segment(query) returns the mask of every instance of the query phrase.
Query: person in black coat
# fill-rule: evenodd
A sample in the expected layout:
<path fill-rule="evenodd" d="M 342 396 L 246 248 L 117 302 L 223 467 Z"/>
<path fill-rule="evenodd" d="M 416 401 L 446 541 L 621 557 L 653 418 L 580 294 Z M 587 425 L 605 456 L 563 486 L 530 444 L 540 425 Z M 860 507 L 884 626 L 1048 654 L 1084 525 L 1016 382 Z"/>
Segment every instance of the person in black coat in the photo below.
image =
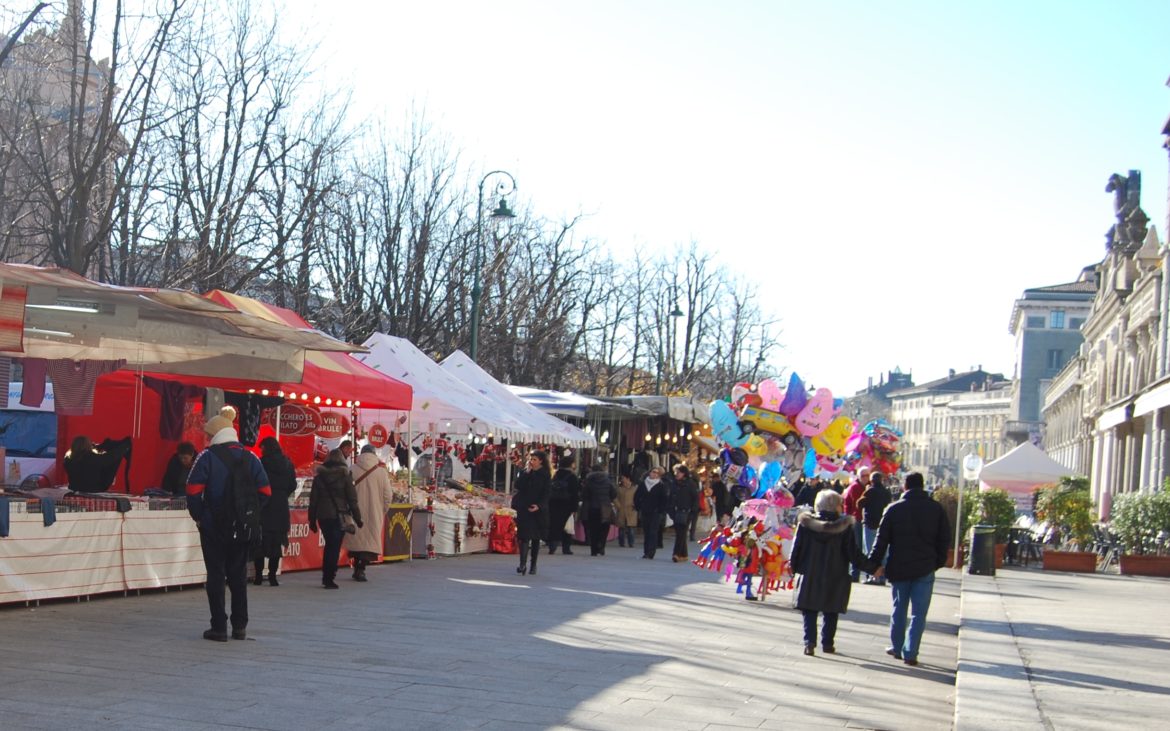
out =
<path fill-rule="evenodd" d="M 561 458 L 558 468 L 551 481 L 547 542 L 550 555 L 556 552 L 557 545 L 561 545 L 563 554 L 572 555 L 571 549 L 574 539 L 573 535 L 565 530 L 565 525 L 568 518 L 576 513 L 581 497 L 581 483 L 574 470 L 575 458 L 572 454 Z"/>
<path fill-rule="evenodd" d="M 614 518 L 614 509 L 613 502 L 617 497 L 616 488 L 608 473 L 604 471 L 606 465 L 602 461 L 586 477 L 582 492 L 581 516 L 584 518 L 591 549 L 591 556 L 605 555 L 605 548 L 611 524 Z"/>
<path fill-rule="evenodd" d="M 635 494 L 635 508 L 640 513 L 644 534 L 644 559 L 653 559 L 660 542 L 660 522 L 669 508 L 669 483 L 663 481 L 663 468 L 655 467 L 650 470 Z"/>
<path fill-rule="evenodd" d="M 945 565 L 947 551 L 950 546 L 950 525 L 942 506 L 926 493 L 922 473 L 913 472 L 906 476 L 902 497 L 886 509 L 881 520 L 875 545 L 869 555 L 870 561 L 878 565 L 885 558 L 885 574 L 892 586 L 893 604 L 890 629 L 892 643 L 886 652 L 912 666 L 917 664 L 918 652 L 932 595 L 935 571 Z M 909 627 L 906 621 L 909 610 Z"/>
<path fill-rule="evenodd" d="M 522 575 L 528 573 L 535 574 L 542 536 L 547 535 L 549 520 L 549 501 L 551 485 L 547 453 L 536 449 L 528 454 L 526 470 L 517 477 L 511 506 L 516 512 L 517 537 L 519 544 L 520 563 L 516 571 Z M 531 565 L 527 567 L 530 555 Z"/>
<path fill-rule="evenodd" d="M 863 537 L 863 550 L 868 554 L 876 543 L 876 539 L 882 516 L 891 499 L 890 491 L 884 484 L 886 477 L 880 472 L 874 471 L 871 476 L 869 485 L 856 504 L 862 509 Z M 886 584 L 886 579 L 870 576 L 865 583 L 882 585 Z"/>
<path fill-rule="evenodd" d="M 853 530 L 854 518 L 841 514 L 844 499 L 832 489 L 825 489 L 818 493 L 815 502 L 816 513 L 805 512 L 800 515 L 791 556 L 792 569 L 797 576 L 795 606 L 802 611 L 804 622 L 804 655 L 815 655 L 818 613 L 825 614 L 821 636 L 822 648 L 825 653 L 835 653 L 834 639 L 839 615 L 847 611 L 851 588 L 850 564 L 871 573 L 879 565 L 867 559 L 858 546 Z"/>
<path fill-rule="evenodd" d="M 700 497 L 697 483 L 692 479 L 689 469 L 683 465 L 677 465 L 674 469 L 675 480 L 671 496 L 671 515 L 675 530 L 675 540 L 672 558 L 673 562 L 688 561 L 687 541 L 690 528 L 692 515 L 697 516 L 698 506 Z"/>
<path fill-rule="evenodd" d="M 161 489 L 175 497 L 185 497 L 187 480 L 196 456 L 196 449 L 191 442 L 184 441 L 177 445 L 176 452 L 169 460 L 161 484 Z"/>
<path fill-rule="evenodd" d="M 283 452 L 276 438 L 268 437 L 260 442 L 261 463 L 269 477 L 272 494 L 260 513 L 260 521 L 262 538 L 259 550 L 254 561 L 254 583 L 262 586 L 264 564 L 267 557 L 269 584 L 274 587 L 280 585 L 277 578 L 283 547 L 287 546 L 290 529 L 289 497 L 296 490 L 296 476 L 293 464 Z"/>

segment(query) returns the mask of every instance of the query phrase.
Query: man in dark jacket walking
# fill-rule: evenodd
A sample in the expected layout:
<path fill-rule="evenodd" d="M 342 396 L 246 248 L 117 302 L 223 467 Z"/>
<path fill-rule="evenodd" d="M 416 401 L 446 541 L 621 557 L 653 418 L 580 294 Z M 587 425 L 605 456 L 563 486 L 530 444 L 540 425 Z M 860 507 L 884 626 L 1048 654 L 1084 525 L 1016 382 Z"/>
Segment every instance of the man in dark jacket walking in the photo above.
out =
<path fill-rule="evenodd" d="M 876 543 L 869 555 L 870 562 L 881 562 L 888 555 L 884 571 L 892 586 L 893 604 L 891 623 L 891 645 L 886 652 L 912 666 L 918 664 L 918 654 L 933 590 L 935 571 L 945 565 L 947 550 L 950 546 L 948 521 L 942 506 L 925 493 L 922 473 L 913 472 L 906 476 L 902 498 L 887 508 L 880 522 Z M 907 612 L 911 618 L 907 627 Z"/>
<path fill-rule="evenodd" d="M 877 533 L 883 513 L 891 501 L 891 495 L 889 489 L 884 485 L 885 477 L 882 473 L 874 471 L 868 486 L 857 503 L 862 513 L 863 539 L 863 549 L 867 555 L 872 549 L 876 543 Z M 887 579 L 871 576 L 865 580 L 867 584 L 885 585 Z"/>
<path fill-rule="evenodd" d="M 229 617 L 225 610 L 225 581 L 231 592 L 231 638 L 245 640 L 248 620 L 247 587 L 247 563 L 254 545 L 259 545 L 260 536 L 234 536 L 227 533 L 228 526 L 217 526 L 217 516 L 223 520 L 228 483 L 231 478 L 231 462 L 242 460 L 259 495 L 261 510 L 271 495 L 269 479 L 259 459 L 241 445 L 231 420 L 222 414 L 209 419 L 204 429 L 211 438 L 209 448 L 201 452 L 192 466 L 187 485 L 187 503 L 189 512 L 198 527 L 207 577 L 205 586 L 211 614 L 211 627 L 203 633 L 204 639 L 226 643 Z"/>
<path fill-rule="evenodd" d="M 674 472 L 675 477 L 673 489 L 670 496 L 671 501 L 670 510 L 675 529 L 675 539 L 672 562 L 688 561 L 687 543 L 691 518 L 692 514 L 697 514 L 699 499 L 699 489 L 697 483 L 691 478 L 689 470 L 685 465 L 675 465 Z"/>

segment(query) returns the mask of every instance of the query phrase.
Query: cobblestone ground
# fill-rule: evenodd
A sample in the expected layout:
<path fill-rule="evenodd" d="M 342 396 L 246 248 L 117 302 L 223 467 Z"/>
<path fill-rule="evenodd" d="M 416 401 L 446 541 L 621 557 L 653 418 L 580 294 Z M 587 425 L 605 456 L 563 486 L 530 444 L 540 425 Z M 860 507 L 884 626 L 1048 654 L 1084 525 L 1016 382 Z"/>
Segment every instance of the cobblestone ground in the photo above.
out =
<path fill-rule="evenodd" d="M 208 615 L 203 588 L 2 609 L 3 661 L 0 671 L 0 725 L 5 729 L 77 728 L 159 729 L 238 728 L 279 729 L 621 729 L 820 728 L 941 729 L 953 724 L 959 575 L 941 570 L 919 667 L 911 669 L 886 656 L 889 589 L 858 585 L 837 636 L 838 655 L 803 657 L 800 618 L 784 592 L 763 603 L 746 603 L 714 574 L 664 558 L 640 560 L 640 550 L 611 547 L 605 557 L 541 555 L 538 576 L 518 576 L 511 556 L 482 555 L 370 567 L 370 583 L 354 583 L 343 572 L 341 591 L 324 591 L 315 572 L 286 575 L 280 587 L 249 587 L 252 621 L 248 640 L 218 643 L 201 640 Z"/>

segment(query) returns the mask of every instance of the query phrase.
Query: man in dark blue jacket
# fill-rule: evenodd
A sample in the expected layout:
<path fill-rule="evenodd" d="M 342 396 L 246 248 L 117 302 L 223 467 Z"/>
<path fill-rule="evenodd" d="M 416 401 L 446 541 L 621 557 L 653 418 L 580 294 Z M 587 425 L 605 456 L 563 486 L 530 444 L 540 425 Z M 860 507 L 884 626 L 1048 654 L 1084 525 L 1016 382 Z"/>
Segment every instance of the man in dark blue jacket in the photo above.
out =
<path fill-rule="evenodd" d="M 950 544 L 948 520 L 942 507 L 925 492 L 922 473 L 907 474 L 902 498 L 886 508 L 880 523 L 876 542 L 869 556 L 870 562 L 881 562 L 888 552 L 884 573 L 892 585 L 893 605 L 891 623 L 891 646 L 886 652 L 912 666 L 918 664 L 918 653 L 932 596 L 935 571 L 945 565 L 947 550 Z M 907 610 L 911 619 L 907 627 Z"/>
<path fill-rule="evenodd" d="M 221 445 L 220 452 L 228 455 L 228 459 L 244 460 L 257 491 L 261 508 L 271 495 L 269 480 L 259 459 L 240 444 L 231 420 L 224 415 L 218 415 L 206 422 L 205 431 L 211 438 L 209 448 L 200 453 L 192 467 L 187 481 L 187 499 L 189 513 L 198 526 L 207 576 L 205 587 L 211 612 L 211 627 L 203 633 L 204 639 L 223 642 L 228 640 L 227 626 L 229 618 L 225 610 L 225 580 L 231 592 L 231 637 L 238 640 L 246 640 L 246 627 L 248 623 L 247 588 L 247 563 L 251 556 L 250 537 L 229 537 L 216 525 L 215 516 L 221 513 L 231 468 L 212 448 Z"/>

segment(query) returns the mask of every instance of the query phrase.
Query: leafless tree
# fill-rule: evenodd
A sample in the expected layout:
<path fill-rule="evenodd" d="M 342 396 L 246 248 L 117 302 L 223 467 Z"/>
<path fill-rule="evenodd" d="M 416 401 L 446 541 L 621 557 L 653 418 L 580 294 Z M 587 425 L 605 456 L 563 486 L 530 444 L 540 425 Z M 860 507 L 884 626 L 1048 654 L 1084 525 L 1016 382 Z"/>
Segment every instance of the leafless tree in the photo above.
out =
<path fill-rule="evenodd" d="M 141 162 L 142 144 L 154 122 L 149 112 L 156 92 L 160 67 L 183 12 L 184 0 L 158 0 L 148 12 L 128 13 L 121 0 L 109 2 L 70 0 L 65 14 L 30 33 L 13 46 L 7 63 L 0 66 L 0 144 L 8 161 L 4 168 L 6 254 L 20 260 L 55 264 L 103 279 L 110 278 L 108 248 L 120 207 L 129 200 L 120 194 Z"/>

